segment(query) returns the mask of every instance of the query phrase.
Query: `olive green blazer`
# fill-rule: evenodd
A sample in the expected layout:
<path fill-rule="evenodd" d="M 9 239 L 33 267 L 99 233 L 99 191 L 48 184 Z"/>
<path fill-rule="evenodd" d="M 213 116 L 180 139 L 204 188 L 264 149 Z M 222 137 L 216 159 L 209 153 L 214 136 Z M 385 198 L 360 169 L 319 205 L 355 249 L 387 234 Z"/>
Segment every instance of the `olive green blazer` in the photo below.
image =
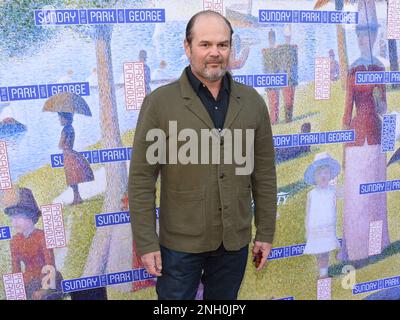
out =
<path fill-rule="evenodd" d="M 210 161 L 206 164 L 201 160 L 199 147 L 199 164 L 189 163 L 184 165 L 180 160 L 176 163 L 151 164 L 146 161 L 147 148 L 155 143 L 146 139 L 146 134 L 150 129 L 159 128 L 165 132 L 167 145 L 166 156 L 168 161 L 170 156 L 168 148 L 169 142 L 179 140 L 169 130 L 169 121 L 176 121 L 178 134 L 184 128 L 191 128 L 198 134 L 200 146 L 201 129 L 214 129 L 213 123 L 206 109 L 190 84 L 184 70 L 179 80 L 156 89 L 144 99 L 137 122 L 130 166 L 128 187 L 130 212 L 133 235 L 139 255 L 159 250 L 159 245 L 179 251 L 196 253 L 215 250 L 222 242 L 227 250 L 238 250 L 249 243 L 252 238 L 252 220 L 254 215 L 255 233 L 255 240 L 272 243 L 275 230 L 277 203 L 276 168 L 272 135 L 268 112 L 265 102 L 253 88 L 234 81 L 230 75 L 231 91 L 224 129 L 254 129 L 254 169 L 251 174 L 237 175 L 235 169 L 244 165 L 226 161 L 215 164 Z M 160 173 L 160 195 L 159 232 L 157 228 L 155 210 L 156 188 L 156 180 Z M 229 141 L 226 137 L 217 145 L 223 160 L 224 148 Z M 177 141 L 178 151 L 184 144 L 188 141 Z M 243 155 L 245 155 L 245 137 L 242 138 Z M 253 198 L 255 206 L 253 215 L 251 202 Z"/>

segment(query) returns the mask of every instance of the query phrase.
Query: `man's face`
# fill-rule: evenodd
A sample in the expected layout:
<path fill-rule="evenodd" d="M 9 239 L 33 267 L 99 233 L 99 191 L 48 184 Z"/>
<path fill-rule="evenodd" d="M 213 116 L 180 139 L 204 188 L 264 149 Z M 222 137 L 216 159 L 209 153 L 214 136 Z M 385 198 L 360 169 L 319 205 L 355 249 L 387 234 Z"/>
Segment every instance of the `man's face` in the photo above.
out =
<path fill-rule="evenodd" d="M 228 27 L 222 19 L 214 16 L 201 16 L 196 19 L 192 31 L 193 38 L 190 46 L 185 39 L 184 45 L 186 54 L 190 62 L 193 73 L 201 80 L 207 79 L 207 81 L 214 82 L 219 80 L 225 75 L 229 62 L 229 58 L 231 49 L 230 42 L 230 32 Z"/>

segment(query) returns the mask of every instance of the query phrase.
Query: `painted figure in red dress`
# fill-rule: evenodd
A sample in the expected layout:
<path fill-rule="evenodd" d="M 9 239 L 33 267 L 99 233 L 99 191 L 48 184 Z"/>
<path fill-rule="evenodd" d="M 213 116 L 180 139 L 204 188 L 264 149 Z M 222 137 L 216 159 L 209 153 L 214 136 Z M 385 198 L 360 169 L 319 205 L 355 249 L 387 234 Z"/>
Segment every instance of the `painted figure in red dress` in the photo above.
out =
<path fill-rule="evenodd" d="M 344 115 L 343 116 L 343 129 L 355 131 L 355 141 L 345 145 L 344 162 L 344 197 L 343 220 L 343 246 L 339 259 L 352 261 L 363 260 L 369 257 L 369 246 L 373 245 L 370 230 L 371 222 L 382 221 L 382 232 L 377 239 L 381 239 L 380 245 L 382 250 L 390 244 L 388 228 L 387 211 L 387 202 L 386 193 L 360 194 L 360 184 L 386 181 L 386 154 L 381 152 L 381 138 L 382 116 L 387 110 L 385 84 L 356 84 L 356 77 L 358 72 L 375 71 L 386 71 L 383 65 L 373 54 L 373 48 L 376 41 L 379 27 L 377 17 L 375 4 L 374 0 L 361 0 L 359 4 L 359 22 L 356 28 L 356 32 L 360 56 L 351 66 L 348 72 Z"/>
<path fill-rule="evenodd" d="M 41 213 L 32 193 L 31 189 L 23 188 L 18 189 L 17 203 L 9 206 L 4 209 L 5 214 L 10 216 L 15 233 L 10 242 L 10 246 L 12 265 L 12 273 L 23 273 L 23 277 L 27 299 L 42 300 L 59 299 L 62 297 L 61 286 L 62 276 L 56 269 L 53 249 L 47 249 L 43 230 L 37 229 L 35 226 L 39 219 Z"/>

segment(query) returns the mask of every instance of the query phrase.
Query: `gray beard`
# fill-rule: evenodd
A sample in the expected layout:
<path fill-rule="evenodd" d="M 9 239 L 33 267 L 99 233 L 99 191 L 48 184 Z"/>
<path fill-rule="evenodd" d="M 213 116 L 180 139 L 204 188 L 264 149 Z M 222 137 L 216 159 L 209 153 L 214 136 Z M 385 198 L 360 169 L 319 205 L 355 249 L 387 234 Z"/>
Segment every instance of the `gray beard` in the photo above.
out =
<path fill-rule="evenodd" d="M 211 73 L 205 72 L 201 72 L 201 75 L 206 79 L 211 82 L 214 82 L 219 80 L 224 77 L 227 71 L 221 69 L 219 72 L 210 74 Z"/>

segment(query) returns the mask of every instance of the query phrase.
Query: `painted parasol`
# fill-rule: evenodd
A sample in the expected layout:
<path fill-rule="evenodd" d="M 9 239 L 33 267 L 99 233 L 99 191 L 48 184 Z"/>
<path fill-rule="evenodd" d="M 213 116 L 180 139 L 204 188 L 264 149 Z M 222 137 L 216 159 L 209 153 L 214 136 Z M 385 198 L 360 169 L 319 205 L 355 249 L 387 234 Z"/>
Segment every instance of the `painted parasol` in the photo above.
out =
<path fill-rule="evenodd" d="M 55 95 L 46 100 L 42 111 L 55 112 L 61 112 L 81 114 L 87 116 L 93 116 L 88 105 L 84 99 L 80 96 L 76 94 L 69 92 L 63 92 Z"/>

